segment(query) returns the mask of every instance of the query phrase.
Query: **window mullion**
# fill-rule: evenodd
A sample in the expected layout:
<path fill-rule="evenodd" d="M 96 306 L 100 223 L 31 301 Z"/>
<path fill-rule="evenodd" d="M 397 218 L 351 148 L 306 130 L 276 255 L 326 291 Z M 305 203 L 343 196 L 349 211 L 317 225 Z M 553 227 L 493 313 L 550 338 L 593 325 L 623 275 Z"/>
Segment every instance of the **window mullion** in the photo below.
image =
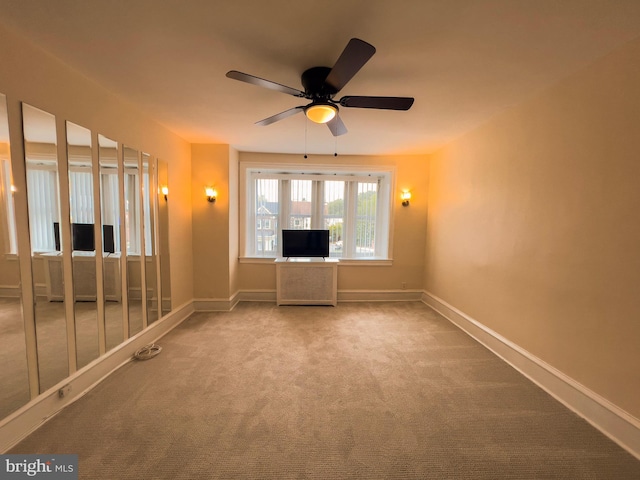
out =
<path fill-rule="evenodd" d="M 246 204 L 246 233 L 245 250 L 251 255 L 257 255 L 257 232 L 256 228 L 257 210 L 256 211 L 258 195 L 257 184 L 257 176 L 252 172 L 247 183 L 249 191 L 250 199 Z"/>
<path fill-rule="evenodd" d="M 324 205 L 324 181 L 312 181 L 312 190 L 311 229 L 323 229 Z"/>
<path fill-rule="evenodd" d="M 355 257 L 356 217 L 356 212 L 355 210 L 357 206 L 356 198 L 357 188 L 357 182 L 345 182 L 344 218 L 344 233 L 343 242 L 344 258 L 351 258 Z"/>
<path fill-rule="evenodd" d="M 282 229 L 286 227 L 287 229 L 290 222 L 291 202 L 291 182 L 287 179 L 280 180 L 279 205 L 279 218 L 277 234 L 278 252 L 278 256 L 282 256 Z"/>
<path fill-rule="evenodd" d="M 386 235 L 384 235 L 382 231 L 383 227 L 388 225 L 388 216 L 385 211 L 381 206 L 384 202 L 383 199 L 388 196 L 387 188 L 382 181 L 378 178 L 378 186 L 376 196 L 376 209 L 375 216 L 376 220 L 375 231 L 375 248 L 374 255 L 377 257 L 386 257 L 386 253 L 388 250 L 388 244 L 382 239 L 386 239 Z"/>

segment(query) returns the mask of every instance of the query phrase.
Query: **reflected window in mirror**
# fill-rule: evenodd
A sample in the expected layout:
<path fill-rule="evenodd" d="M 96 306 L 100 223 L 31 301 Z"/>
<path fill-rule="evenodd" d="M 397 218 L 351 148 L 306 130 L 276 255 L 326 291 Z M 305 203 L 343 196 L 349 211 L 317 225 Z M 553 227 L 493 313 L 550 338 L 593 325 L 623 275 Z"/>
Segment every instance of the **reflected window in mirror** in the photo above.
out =
<path fill-rule="evenodd" d="M 79 368 L 83 367 L 100 355 L 101 345 L 104 334 L 104 327 L 98 307 L 98 300 L 102 298 L 102 282 L 98 283 L 98 263 L 102 258 L 96 258 L 96 250 L 103 242 L 100 227 L 96 228 L 96 217 L 94 196 L 92 146 L 91 132 L 85 128 L 70 122 L 66 123 L 69 181 L 69 197 L 72 240 L 72 266 L 74 285 L 74 314 L 76 334 L 76 361 Z"/>
<path fill-rule="evenodd" d="M 29 166 L 27 170 L 27 187 L 30 218 L 31 245 L 33 253 L 44 252 L 60 251 L 59 212 L 57 170 L 56 158 L 48 159 L 27 154 L 27 162 Z"/>
<path fill-rule="evenodd" d="M 71 232 L 66 230 L 61 220 L 59 195 L 56 121 L 53 115 L 23 103 L 23 128 L 26 166 L 27 198 L 32 254 L 33 289 L 36 295 L 35 314 L 40 392 L 45 391 L 69 375 L 70 367 L 67 340 L 68 336 L 64 288 L 65 283 L 62 250 L 66 240 L 69 245 Z M 66 169 L 61 175 L 67 175 Z"/>
<path fill-rule="evenodd" d="M 122 270 L 120 220 L 120 198 L 118 176 L 117 142 L 98 134 L 99 154 L 100 180 L 101 216 L 104 230 L 113 231 L 113 240 L 109 246 L 105 238 L 105 253 L 103 261 L 105 304 L 105 323 L 106 351 L 110 350 L 122 342 L 125 338 L 125 328 L 123 322 L 123 313 L 121 279 Z"/>
<path fill-rule="evenodd" d="M 125 147 L 125 190 L 124 194 L 125 202 L 125 220 L 127 236 L 127 255 L 140 255 L 142 242 L 141 236 L 142 226 L 144 221 L 145 247 L 145 254 L 150 255 L 148 247 L 150 244 L 150 228 L 149 205 L 148 196 L 145 196 L 142 206 L 141 203 L 139 172 L 137 161 L 137 151 Z M 148 169 L 145 168 L 142 175 L 143 187 L 144 191 L 149 191 L 149 185 L 150 181 Z"/>

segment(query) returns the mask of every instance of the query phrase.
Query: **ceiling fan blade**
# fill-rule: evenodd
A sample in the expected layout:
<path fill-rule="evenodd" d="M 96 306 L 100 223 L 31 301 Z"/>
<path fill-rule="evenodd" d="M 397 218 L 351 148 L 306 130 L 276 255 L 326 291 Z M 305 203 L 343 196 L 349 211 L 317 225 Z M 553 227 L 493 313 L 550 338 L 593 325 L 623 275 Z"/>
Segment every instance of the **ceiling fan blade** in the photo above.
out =
<path fill-rule="evenodd" d="M 303 97 L 306 95 L 302 91 L 283 85 L 248 74 L 233 70 L 226 73 L 226 77 L 251 84 L 270 89 L 298 97 Z"/>
<path fill-rule="evenodd" d="M 348 131 L 346 127 L 342 121 L 339 115 L 336 115 L 333 119 L 326 123 L 332 134 L 337 137 L 347 133 Z"/>
<path fill-rule="evenodd" d="M 347 107 L 381 109 L 398 110 L 409 110 L 414 102 L 414 98 L 410 97 L 387 97 L 365 96 L 346 96 L 341 98 L 339 104 L 345 107 Z"/>
<path fill-rule="evenodd" d="M 255 123 L 257 125 L 264 126 L 269 125 L 293 115 L 304 110 L 304 107 L 300 106 L 299 107 L 295 107 L 282 112 L 272 116 L 264 119 Z"/>
<path fill-rule="evenodd" d="M 332 87 L 336 92 L 340 91 L 376 52 L 376 48 L 364 41 L 356 38 L 352 38 L 347 45 L 340 56 L 325 80 L 325 83 Z"/>

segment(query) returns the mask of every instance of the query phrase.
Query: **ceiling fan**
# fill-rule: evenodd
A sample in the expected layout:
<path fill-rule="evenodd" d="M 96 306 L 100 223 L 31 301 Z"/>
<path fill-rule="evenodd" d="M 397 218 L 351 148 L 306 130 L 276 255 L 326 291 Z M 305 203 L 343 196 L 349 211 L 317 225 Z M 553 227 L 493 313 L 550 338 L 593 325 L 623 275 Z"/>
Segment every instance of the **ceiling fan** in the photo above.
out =
<path fill-rule="evenodd" d="M 376 52 L 375 47 L 364 41 L 353 37 L 348 43 L 333 68 L 319 66 L 308 69 L 301 75 L 301 82 L 304 87 L 303 91 L 241 72 L 234 70 L 227 72 L 227 77 L 301 98 L 312 100 L 309 104 L 292 108 L 257 122 L 257 125 L 266 126 L 303 111 L 310 120 L 319 123 L 325 123 L 335 137 L 347 133 L 347 129 L 338 114 L 339 106 L 350 108 L 365 108 L 395 110 L 408 110 L 414 102 L 414 98 L 408 97 L 356 96 L 346 96 L 334 101 L 334 96 L 342 89 Z"/>

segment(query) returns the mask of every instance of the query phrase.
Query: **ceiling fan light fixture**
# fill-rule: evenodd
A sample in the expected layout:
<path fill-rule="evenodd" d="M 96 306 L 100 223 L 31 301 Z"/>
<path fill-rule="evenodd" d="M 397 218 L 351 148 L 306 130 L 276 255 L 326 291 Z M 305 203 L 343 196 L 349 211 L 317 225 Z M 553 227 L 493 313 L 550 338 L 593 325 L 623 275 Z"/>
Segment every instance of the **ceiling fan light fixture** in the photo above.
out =
<path fill-rule="evenodd" d="M 317 102 L 312 104 L 305 109 L 305 114 L 309 120 L 320 124 L 324 124 L 332 120 L 336 115 L 338 111 L 337 107 L 329 103 L 319 103 Z"/>

